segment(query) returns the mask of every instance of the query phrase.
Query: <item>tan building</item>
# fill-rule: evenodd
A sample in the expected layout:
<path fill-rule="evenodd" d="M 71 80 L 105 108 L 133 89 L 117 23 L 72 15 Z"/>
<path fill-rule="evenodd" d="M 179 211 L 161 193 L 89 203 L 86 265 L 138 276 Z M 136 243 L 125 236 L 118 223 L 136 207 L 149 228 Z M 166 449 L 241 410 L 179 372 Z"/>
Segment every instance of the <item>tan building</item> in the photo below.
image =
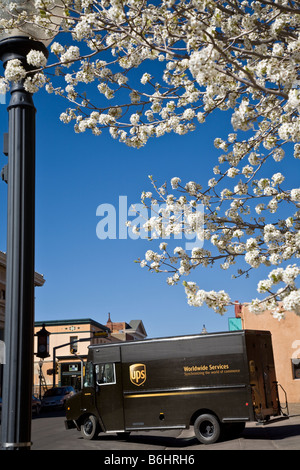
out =
<path fill-rule="evenodd" d="M 49 352 L 50 356 L 42 360 L 35 355 L 34 361 L 34 393 L 40 395 L 40 385 L 42 394 L 45 389 L 52 387 L 54 383 L 58 386 L 70 385 L 79 389 L 81 385 L 82 374 L 84 373 L 84 361 L 86 361 L 89 344 L 97 344 L 110 343 L 120 341 L 116 338 L 113 338 L 109 329 L 105 326 L 89 318 L 83 319 L 60 320 L 35 322 L 35 326 L 34 331 L 35 335 L 41 330 L 43 326 L 50 333 L 49 338 Z M 35 345 L 34 351 L 37 352 L 37 337 L 35 336 Z M 40 381 L 40 367 L 42 372 Z M 55 371 L 55 380 L 52 372 Z"/>
<path fill-rule="evenodd" d="M 86 360 L 89 344 L 95 344 L 108 343 L 131 340 L 142 339 L 147 336 L 145 329 L 141 320 L 132 320 L 129 324 L 125 322 L 112 323 L 109 316 L 107 325 L 103 325 L 89 318 L 38 322 L 35 323 L 34 334 L 41 330 L 44 324 L 46 329 L 50 333 L 49 340 L 49 350 L 50 356 L 43 360 L 34 355 L 34 394 L 39 395 L 46 388 L 52 387 L 53 383 L 56 385 L 71 385 L 79 389 L 84 369 L 84 361 Z M 2 373 L 1 361 L 5 355 L 4 334 L 5 312 L 6 270 L 6 254 L 0 251 L 0 397 L 1 395 Z M 35 273 L 35 286 L 43 286 L 45 281 L 44 277 L 40 273 Z M 53 352 L 55 355 L 55 381 L 53 375 Z M 34 351 L 36 355 L 37 349 L 37 338 L 35 335 Z M 72 341 L 72 345 L 68 344 Z"/>
<path fill-rule="evenodd" d="M 5 313 L 5 308 L 6 286 L 6 254 L 0 250 L 0 396 L 2 396 L 2 385 L 3 367 L 1 363 L 5 361 L 5 352 L 4 335 Z M 44 277 L 40 273 L 35 273 L 34 283 L 36 287 L 44 285 L 45 281 Z"/>
<path fill-rule="evenodd" d="M 105 326 L 89 318 L 80 319 L 45 321 L 35 322 L 35 335 L 44 327 L 50 333 L 49 338 L 49 357 L 43 360 L 35 356 L 34 363 L 34 394 L 38 396 L 43 394 L 46 389 L 52 387 L 54 383 L 58 386 L 72 385 L 75 389 L 80 389 L 84 373 L 84 364 L 87 358 L 89 344 L 117 343 L 115 342 L 142 339 L 147 336 L 145 329 L 141 320 L 133 320 L 128 324 L 124 322 L 112 323 L 109 316 L 109 320 Z M 37 337 L 35 337 L 35 354 L 37 350 Z M 55 379 L 53 376 L 53 371 L 55 371 Z M 40 375 L 40 368 L 42 372 Z"/>
<path fill-rule="evenodd" d="M 242 329 L 269 330 L 272 335 L 272 339 L 277 379 L 278 383 L 283 387 L 287 394 L 288 403 L 300 403 L 300 316 L 296 315 L 293 311 L 285 313 L 285 318 L 280 320 L 274 318 L 270 312 L 266 311 L 261 314 L 255 314 L 250 312 L 246 305 L 242 305 L 237 302 L 235 306 L 235 315 L 236 319 L 240 319 Z M 284 402 L 284 394 L 279 386 L 279 393 L 281 402 Z"/>
<path fill-rule="evenodd" d="M 4 331 L 5 311 L 5 302 L 6 280 L 6 254 L 0 250 L 0 340 L 4 338 Z M 40 273 L 35 273 L 35 286 L 43 286 L 45 281 L 44 277 Z"/>

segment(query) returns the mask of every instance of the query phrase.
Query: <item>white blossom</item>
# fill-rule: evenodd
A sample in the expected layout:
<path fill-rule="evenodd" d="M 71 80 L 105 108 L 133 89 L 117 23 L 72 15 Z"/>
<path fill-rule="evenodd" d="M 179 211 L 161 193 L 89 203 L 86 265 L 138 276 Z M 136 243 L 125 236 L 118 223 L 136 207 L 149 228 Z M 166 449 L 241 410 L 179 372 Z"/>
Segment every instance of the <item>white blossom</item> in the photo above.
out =
<path fill-rule="evenodd" d="M 35 50 L 32 50 L 27 54 L 26 59 L 28 64 L 37 67 L 43 67 L 46 65 L 47 61 L 47 59 L 43 53 L 43 52 Z"/>
<path fill-rule="evenodd" d="M 8 62 L 5 71 L 5 79 L 9 81 L 18 81 L 26 77 L 26 71 L 22 65 L 20 60 L 18 59 L 13 59 L 9 61 Z"/>
<path fill-rule="evenodd" d="M 177 177 L 175 177 L 171 179 L 171 183 L 172 189 L 177 189 L 178 186 L 181 181 L 181 179 Z"/>
<path fill-rule="evenodd" d="M 294 201 L 298 201 L 296 202 L 300 201 L 300 188 L 296 188 L 298 189 L 292 189 L 291 192 L 291 200 Z"/>
<path fill-rule="evenodd" d="M 9 82 L 3 78 L 0 78 L 0 95 L 5 94 L 9 91 Z"/>

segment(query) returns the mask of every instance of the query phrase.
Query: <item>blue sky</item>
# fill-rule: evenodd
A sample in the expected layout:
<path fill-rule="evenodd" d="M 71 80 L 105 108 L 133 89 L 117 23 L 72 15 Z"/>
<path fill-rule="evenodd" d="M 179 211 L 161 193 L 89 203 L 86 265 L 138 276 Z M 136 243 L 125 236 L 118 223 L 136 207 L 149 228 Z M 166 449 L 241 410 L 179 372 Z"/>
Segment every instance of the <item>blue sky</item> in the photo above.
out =
<path fill-rule="evenodd" d="M 225 113 L 219 113 L 209 119 L 194 132 L 183 136 L 169 134 L 161 138 L 150 140 L 144 148 L 138 150 L 129 148 L 113 139 L 106 132 L 97 137 L 89 133 L 75 135 L 72 125 L 65 125 L 59 121 L 59 116 L 67 104 L 60 98 L 41 91 L 34 96 L 37 114 L 36 163 L 36 270 L 44 275 L 46 281 L 43 287 L 36 288 L 36 320 L 43 321 L 59 319 L 91 318 L 105 325 L 110 311 L 112 321 L 142 320 L 149 337 L 189 334 L 200 332 L 204 323 L 208 331 L 223 331 L 228 329 L 228 318 L 234 316 L 233 306 L 223 318 L 206 307 L 194 308 L 187 305 L 183 285 L 171 287 L 166 284 L 165 276 L 151 273 L 134 262 L 138 257 L 143 258 L 145 251 L 157 247 L 147 240 L 99 240 L 96 235 L 96 226 L 100 219 L 95 215 L 99 204 L 112 204 L 118 209 L 119 196 L 127 196 L 128 205 L 139 203 L 142 190 L 152 190 L 148 177 L 149 173 L 162 183 L 177 175 L 185 182 L 192 180 L 204 184 L 213 176 L 211 168 L 216 164 L 219 153 L 213 146 L 214 137 L 225 137 L 231 129 Z M 233 272 L 210 268 L 196 271 L 188 280 L 195 280 L 204 290 L 226 290 L 233 300 L 246 301 L 256 296 L 256 286 L 260 273 L 254 271 L 249 279 L 231 280 Z M 0 250 L 6 251 L 6 200 L 7 186 L 0 180 Z M 0 104 L 0 140 L 7 129 L 7 105 Z M 291 165 L 288 169 L 294 181 L 294 187 L 298 187 L 298 177 Z M 0 168 L 7 162 L 7 157 L 0 155 Z M 275 164 L 273 173 L 282 170 Z"/>

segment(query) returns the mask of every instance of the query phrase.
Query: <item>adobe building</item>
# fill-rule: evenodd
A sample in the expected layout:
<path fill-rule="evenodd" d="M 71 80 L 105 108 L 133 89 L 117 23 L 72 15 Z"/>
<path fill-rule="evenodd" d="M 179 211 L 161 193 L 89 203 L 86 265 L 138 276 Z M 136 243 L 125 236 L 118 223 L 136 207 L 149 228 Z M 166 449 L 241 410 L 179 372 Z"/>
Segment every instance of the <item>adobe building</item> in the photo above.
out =
<path fill-rule="evenodd" d="M 238 328 L 245 329 L 266 330 L 271 331 L 277 380 L 286 392 L 289 404 L 300 404 L 300 316 L 293 311 L 285 312 L 285 317 L 279 321 L 279 320 L 273 317 L 270 311 L 266 311 L 261 314 L 255 314 L 250 312 L 246 304 L 242 305 L 236 302 L 235 309 L 235 315 L 236 323 L 241 322 Z M 285 402 L 284 393 L 279 386 L 279 393 L 281 404 Z"/>

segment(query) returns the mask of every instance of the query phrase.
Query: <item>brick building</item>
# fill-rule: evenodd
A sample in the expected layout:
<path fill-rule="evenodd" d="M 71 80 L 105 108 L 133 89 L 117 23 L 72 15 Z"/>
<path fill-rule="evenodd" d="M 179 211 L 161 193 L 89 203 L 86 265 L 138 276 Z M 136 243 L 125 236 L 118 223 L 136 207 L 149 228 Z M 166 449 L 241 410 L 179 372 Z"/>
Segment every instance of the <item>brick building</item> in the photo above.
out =
<path fill-rule="evenodd" d="M 147 334 L 142 321 L 140 320 L 131 320 L 129 324 L 125 322 L 112 322 L 109 312 L 108 319 L 106 325 L 110 330 L 113 336 L 118 339 L 124 341 L 137 340 L 146 339 Z"/>

